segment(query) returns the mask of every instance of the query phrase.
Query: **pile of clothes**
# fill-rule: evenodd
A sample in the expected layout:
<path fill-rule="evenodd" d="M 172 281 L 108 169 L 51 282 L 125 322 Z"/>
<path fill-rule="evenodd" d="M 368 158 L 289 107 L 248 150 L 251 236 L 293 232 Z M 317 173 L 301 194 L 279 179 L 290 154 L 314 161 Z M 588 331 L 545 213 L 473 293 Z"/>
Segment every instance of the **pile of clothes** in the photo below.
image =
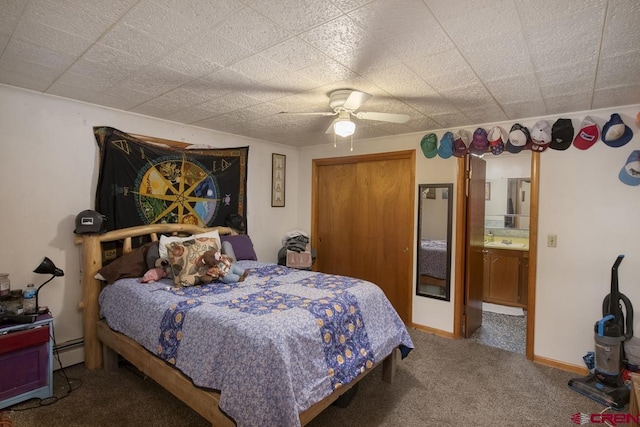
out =
<path fill-rule="evenodd" d="M 310 239 L 308 234 L 299 230 L 294 230 L 285 234 L 282 239 L 282 247 L 278 253 L 278 264 L 293 268 L 304 269 L 311 269 L 315 256 L 310 246 Z"/>

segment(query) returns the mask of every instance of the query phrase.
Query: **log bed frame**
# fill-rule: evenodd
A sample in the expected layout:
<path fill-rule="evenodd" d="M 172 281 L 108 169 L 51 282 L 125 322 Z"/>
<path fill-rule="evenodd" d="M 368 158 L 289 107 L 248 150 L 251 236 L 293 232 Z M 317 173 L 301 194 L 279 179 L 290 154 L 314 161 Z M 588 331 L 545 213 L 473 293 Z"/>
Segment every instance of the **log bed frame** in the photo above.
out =
<path fill-rule="evenodd" d="M 102 244 L 123 240 L 123 254 L 132 250 L 131 238 L 149 235 L 152 241 L 158 241 L 158 235 L 196 234 L 208 231 L 218 230 L 220 234 L 238 234 L 229 227 L 202 228 L 195 225 L 181 224 L 153 224 L 120 229 L 101 234 L 77 236 L 74 243 L 82 245 L 82 300 L 78 306 L 83 313 L 84 341 L 84 355 L 86 368 L 92 370 L 103 367 L 110 370 L 117 368 L 119 354 L 143 373 L 155 381 L 215 426 L 234 426 L 235 422 L 218 408 L 220 392 L 195 386 L 189 378 L 154 355 L 129 337 L 110 329 L 106 322 L 100 320 L 98 297 L 103 285 L 101 281 L 93 278 L 102 266 Z M 352 382 L 338 389 L 300 414 L 301 425 L 305 425 L 352 387 L 373 369 L 369 369 L 360 375 Z M 385 382 L 393 382 L 395 374 L 396 349 L 384 359 L 382 377 Z"/>

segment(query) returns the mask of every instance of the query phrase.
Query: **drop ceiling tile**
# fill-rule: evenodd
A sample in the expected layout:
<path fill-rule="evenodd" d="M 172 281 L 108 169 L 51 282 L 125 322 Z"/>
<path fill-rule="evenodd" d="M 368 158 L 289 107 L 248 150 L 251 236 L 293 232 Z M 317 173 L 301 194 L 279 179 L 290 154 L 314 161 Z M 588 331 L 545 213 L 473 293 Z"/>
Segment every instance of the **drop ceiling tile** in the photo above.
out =
<path fill-rule="evenodd" d="M 256 54 L 246 58 L 242 59 L 230 66 L 231 69 L 236 72 L 244 75 L 254 80 L 263 82 L 264 81 L 273 79 L 280 75 L 285 74 L 289 71 L 285 66 L 273 61 L 265 55 L 260 54 Z"/>
<path fill-rule="evenodd" d="M 609 107 L 613 105 L 617 105 L 621 106 L 626 105 L 637 104 L 640 97 L 640 84 L 635 84 L 637 85 L 614 87 L 603 89 L 597 89 L 594 93 L 593 104 L 592 108 L 596 109 Z"/>
<path fill-rule="evenodd" d="M 113 86 L 119 80 L 114 80 L 107 78 L 102 78 L 96 75 L 88 75 L 78 74 L 71 72 L 66 72 L 57 79 L 52 89 L 57 85 L 62 85 L 81 89 L 83 88 L 92 91 L 98 92 L 106 90 Z"/>
<path fill-rule="evenodd" d="M 504 78 L 496 80 L 485 81 L 487 88 L 500 104 L 519 102 L 531 100 L 541 100 L 541 94 L 535 74 L 531 73 L 522 75 Z"/>
<path fill-rule="evenodd" d="M 262 54 L 271 60 L 288 69 L 295 71 L 312 66 L 325 60 L 326 56 L 311 47 L 304 41 L 297 37 L 293 37 L 282 42 L 263 51 Z"/>
<path fill-rule="evenodd" d="M 494 37 L 470 41 L 459 47 L 462 54 L 476 74 L 482 79 L 490 79 L 495 80 L 500 78 L 520 75 L 533 72 L 533 67 L 528 51 L 527 44 L 523 35 L 520 31 L 505 34 L 504 37 Z M 493 46 L 488 50 L 486 46 Z"/>
<path fill-rule="evenodd" d="M 16 71 L 4 68 L 2 63 L 0 60 L 0 80 L 5 84 L 32 90 L 43 92 L 49 87 L 54 80 L 55 76 L 49 76 L 49 78 L 45 78 L 28 75 L 19 70 Z"/>
<path fill-rule="evenodd" d="M 589 13 L 599 13 L 605 9 L 608 0 L 565 0 L 561 1 L 551 0 L 514 0 L 523 25 L 535 25 L 536 22 L 543 20 L 565 17 L 584 12 Z"/>
<path fill-rule="evenodd" d="M 12 34 L 17 24 L 21 14 L 28 0 L 12 0 L 10 1 L 3 1 L 1 5 L 2 11 L 0 15 L 0 36 L 8 37 Z"/>
<path fill-rule="evenodd" d="M 383 90 L 390 94 L 411 94 L 434 93 L 433 88 L 427 84 L 421 76 L 405 65 L 401 64 L 400 65 L 380 70 L 376 70 L 366 74 L 367 78 Z M 391 75 L 393 79 L 387 77 Z"/>
<path fill-rule="evenodd" d="M 113 23 L 113 18 L 108 18 L 104 15 L 88 13 L 80 7 L 65 2 L 44 0 L 33 0 L 28 3 L 23 12 L 22 19 L 32 20 L 41 24 L 50 26 L 59 30 L 71 33 L 81 38 L 90 40 L 94 40 L 101 36 Z M 82 26 L 77 24 L 82 22 Z"/>
<path fill-rule="evenodd" d="M 115 64 L 111 65 L 100 64 L 91 62 L 81 59 L 73 64 L 61 77 L 67 82 L 77 76 L 81 79 L 86 78 L 90 80 L 94 80 L 104 82 L 110 82 L 110 86 L 113 86 L 133 73 L 135 70 L 129 70 L 119 67 Z"/>
<path fill-rule="evenodd" d="M 453 49 L 417 59 L 406 64 L 410 69 L 430 86 L 437 91 L 453 89 L 457 87 L 463 87 L 468 85 L 477 81 L 477 77 L 459 51 Z"/>
<path fill-rule="evenodd" d="M 632 52 L 614 57 L 610 57 L 601 60 L 598 70 L 598 74 L 596 82 L 596 88 L 599 89 L 610 87 L 632 85 L 640 83 L 640 51 Z"/>
<path fill-rule="evenodd" d="M 26 20 L 21 20 L 17 26 L 13 37 L 23 40 L 36 45 L 46 47 L 51 50 L 73 57 L 80 56 L 92 44 L 91 40 L 84 39 L 77 36 L 34 21 Z"/>
<path fill-rule="evenodd" d="M 184 74 L 194 78 L 198 78 L 209 74 L 220 68 L 218 65 L 190 53 L 181 48 L 178 48 L 157 61 L 158 65 Z"/>
<path fill-rule="evenodd" d="M 120 70 L 119 74 L 128 74 L 128 72 L 135 71 L 148 64 L 148 61 L 136 56 L 100 43 L 96 43 L 87 50 L 80 60 L 75 63 L 74 66 L 83 61 L 94 64 L 94 68 L 90 72 L 94 72 L 96 66 L 102 67 L 117 72 Z"/>
<path fill-rule="evenodd" d="M 172 114 L 184 109 L 184 105 L 181 103 L 161 96 L 151 99 L 144 103 L 131 108 L 130 111 L 155 117 L 160 116 L 164 118 L 169 118 Z"/>
<path fill-rule="evenodd" d="M 10 36 L 7 36 L 0 34 L 0 52 L 3 52 L 9 41 Z"/>
<path fill-rule="evenodd" d="M 595 78 L 595 65 L 590 63 L 581 64 L 577 63 L 570 66 L 539 72 L 537 73 L 537 77 L 543 97 L 549 97 L 561 95 L 570 95 L 576 92 L 592 91 Z"/>
<path fill-rule="evenodd" d="M 232 15 L 245 8 L 247 6 L 239 0 L 191 0 L 187 1 L 181 0 L 150 0 L 154 3 L 177 11 L 186 17 L 191 20 L 199 20 L 204 24 L 212 27 L 222 22 Z"/>
<path fill-rule="evenodd" d="M 226 38 L 256 52 L 277 44 L 286 39 L 291 37 L 291 33 L 276 25 L 272 22 L 252 9 L 245 8 L 227 19 L 216 27 L 215 31 Z"/>
<path fill-rule="evenodd" d="M 153 65 L 148 65 L 137 72 L 123 79 L 121 82 L 122 87 L 134 90 L 156 96 L 163 94 L 178 87 L 191 80 L 190 77 L 172 70 Z"/>
<path fill-rule="evenodd" d="M 41 64 L 47 68 L 57 70 L 61 73 L 74 62 L 75 57 L 58 52 L 46 47 L 36 45 L 21 39 L 12 38 L 5 49 L 1 59 L 4 63 L 19 61 L 27 61 L 36 64 Z"/>
<path fill-rule="evenodd" d="M 467 116 L 460 112 L 453 112 L 449 113 L 431 115 L 430 118 L 439 124 L 439 128 L 459 128 L 473 124 L 473 123 Z"/>
<path fill-rule="evenodd" d="M 377 40 L 382 41 L 396 37 L 414 28 L 437 26 L 437 22 L 421 0 L 396 0 L 392 2 L 388 1 L 378 1 L 372 2 L 347 14 L 358 26 L 366 31 Z"/>
<path fill-rule="evenodd" d="M 422 116 L 417 118 L 410 120 L 404 124 L 413 131 L 421 131 L 427 129 L 437 129 L 440 125 L 429 117 Z"/>
<path fill-rule="evenodd" d="M 321 62 L 309 67 L 298 70 L 298 73 L 304 77 L 316 82 L 320 85 L 325 85 L 355 77 L 355 73 L 335 60 L 327 58 Z"/>
<path fill-rule="evenodd" d="M 376 0 L 328 0 L 342 10 L 345 14 L 353 10 L 361 7 Z"/>
<path fill-rule="evenodd" d="M 333 57 L 344 54 L 352 54 L 364 46 L 377 44 L 373 39 L 351 19 L 345 16 L 341 16 L 320 26 L 303 33 L 300 36 L 302 39 L 330 57 Z"/>
<path fill-rule="evenodd" d="M 121 24 L 117 24 L 107 33 L 100 39 L 100 43 L 104 44 L 118 50 L 126 52 L 137 57 L 142 60 L 150 61 L 162 56 L 170 51 L 171 46 L 161 42 L 130 26 Z"/>
<path fill-rule="evenodd" d="M 567 95 L 550 97 L 545 97 L 545 104 L 549 114 L 560 114 L 567 111 L 583 111 L 592 109 L 591 105 L 592 97 L 592 92 L 583 92 L 579 93 L 575 93 Z"/>
<path fill-rule="evenodd" d="M 449 37 L 458 45 L 462 45 L 482 39 L 487 38 L 503 37 L 507 34 L 520 31 L 520 21 L 515 7 L 512 0 L 452 2 L 440 0 L 427 0 L 426 4 L 438 20 Z"/>
<path fill-rule="evenodd" d="M 451 40 L 439 26 L 416 26 L 392 38 L 387 38 L 381 43 L 385 47 L 402 61 L 407 62 L 423 57 L 455 48 Z"/>
<path fill-rule="evenodd" d="M 193 20 L 189 18 L 181 13 L 148 1 L 141 1 L 131 8 L 125 16 L 120 20 L 118 25 L 125 25 L 143 33 L 149 37 L 157 40 L 164 44 L 175 46 L 181 45 L 207 28 L 200 20 Z"/>
<path fill-rule="evenodd" d="M 198 93 L 187 89 L 183 87 L 179 87 L 166 93 L 155 99 L 162 100 L 166 100 L 169 102 L 178 106 L 182 109 L 201 104 L 210 100 L 204 94 Z"/>
<path fill-rule="evenodd" d="M 471 109 L 465 109 L 464 114 L 468 117 L 475 123 L 490 123 L 504 121 L 509 118 L 502 108 L 496 104 L 492 105 L 494 106 Z"/>
<path fill-rule="evenodd" d="M 91 103 L 99 103 L 103 94 L 96 90 L 96 91 L 82 87 L 55 82 L 46 92 L 53 95 L 76 99 Z"/>
<path fill-rule="evenodd" d="M 200 34 L 195 38 L 190 41 L 190 43 L 184 46 L 185 51 L 205 60 L 221 66 L 227 66 L 241 59 L 249 56 L 253 54 L 253 50 L 245 47 L 211 30 Z"/>
<path fill-rule="evenodd" d="M 297 34 L 308 29 L 324 23 L 342 14 L 341 10 L 337 7 L 327 2 L 319 2 L 316 0 L 247 0 L 246 3 L 261 14 L 293 34 Z"/>
<path fill-rule="evenodd" d="M 600 32 L 597 30 L 603 27 L 604 14 L 586 14 L 579 14 L 542 22 L 538 25 L 530 27 L 525 29 L 534 66 L 536 70 L 542 70 L 552 68 L 558 64 L 568 64 L 575 62 L 596 61 L 599 50 Z M 562 43 L 557 43 L 557 40 L 562 40 Z"/>
<path fill-rule="evenodd" d="M 523 118 L 539 116 L 543 116 L 548 114 L 545 104 L 542 100 L 527 100 L 518 102 L 502 104 L 502 107 L 510 119 L 515 121 Z M 508 131 L 511 129 L 504 128 Z"/>
<path fill-rule="evenodd" d="M 111 0 L 107 2 L 99 1 L 75 0 L 63 0 L 67 3 L 81 10 L 90 15 L 94 15 L 102 17 L 107 22 L 114 22 L 126 13 L 134 5 L 140 1 L 138 0 Z"/>
<path fill-rule="evenodd" d="M 195 106 L 177 112 L 169 116 L 168 119 L 188 124 L 193 124 L 210 117 L 213 116 L 212 112 L 203 108 L 199 106 Z"/>

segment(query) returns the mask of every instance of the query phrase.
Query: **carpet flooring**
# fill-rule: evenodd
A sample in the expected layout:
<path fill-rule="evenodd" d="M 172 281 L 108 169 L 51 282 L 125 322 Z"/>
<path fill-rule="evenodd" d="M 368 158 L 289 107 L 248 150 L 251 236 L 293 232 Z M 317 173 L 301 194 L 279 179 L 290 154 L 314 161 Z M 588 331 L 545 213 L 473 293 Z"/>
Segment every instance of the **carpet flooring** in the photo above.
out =
<path fill-rule="evenodd" d="M 359 426 L 572 426 L 571 415 L 597 413 L 607 408 L 569 389 L 566 382 L 576 375 L 527 361 L 523 355 L 481 344 L 474 340 L 454 340 L 411 329 L 410 333 L 416 347 L 407 358 L 398 362 L 396 381 L 392 384 L 381 382 L 381 365 L 363 379 L 354 398 L 346 408 L 331 406 L 312 421 L 309 427 Z M 196 427 L 209 425 L 206 421 L 151 380 L 124 366 L 114 372 L 88 371 L 80 364 L 64 370 L 71 381 L 72 393 L 47 406 L 38 406 L 38 400 L 31 400 L 0 411 L 13 422 L 13 427 L 136 426 L 181 426 Z M 68 392 L 67 382 L 58 370 L 55 375 L 55 395 L 62 397 Z"/>

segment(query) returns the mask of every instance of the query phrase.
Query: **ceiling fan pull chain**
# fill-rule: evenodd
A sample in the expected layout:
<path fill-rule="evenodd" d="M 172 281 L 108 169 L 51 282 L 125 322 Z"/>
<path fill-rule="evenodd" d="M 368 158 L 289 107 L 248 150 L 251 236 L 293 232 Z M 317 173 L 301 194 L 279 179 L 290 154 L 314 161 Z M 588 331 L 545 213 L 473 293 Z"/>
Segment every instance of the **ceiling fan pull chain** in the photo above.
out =
<path fill-rule="evenodd" d="M 352 153 L 353 149 L 353 135 L 350 136 L 350 142 L 351 140 L 350 145 L 351 143 L 350 147 L 350 150 Z"/>

